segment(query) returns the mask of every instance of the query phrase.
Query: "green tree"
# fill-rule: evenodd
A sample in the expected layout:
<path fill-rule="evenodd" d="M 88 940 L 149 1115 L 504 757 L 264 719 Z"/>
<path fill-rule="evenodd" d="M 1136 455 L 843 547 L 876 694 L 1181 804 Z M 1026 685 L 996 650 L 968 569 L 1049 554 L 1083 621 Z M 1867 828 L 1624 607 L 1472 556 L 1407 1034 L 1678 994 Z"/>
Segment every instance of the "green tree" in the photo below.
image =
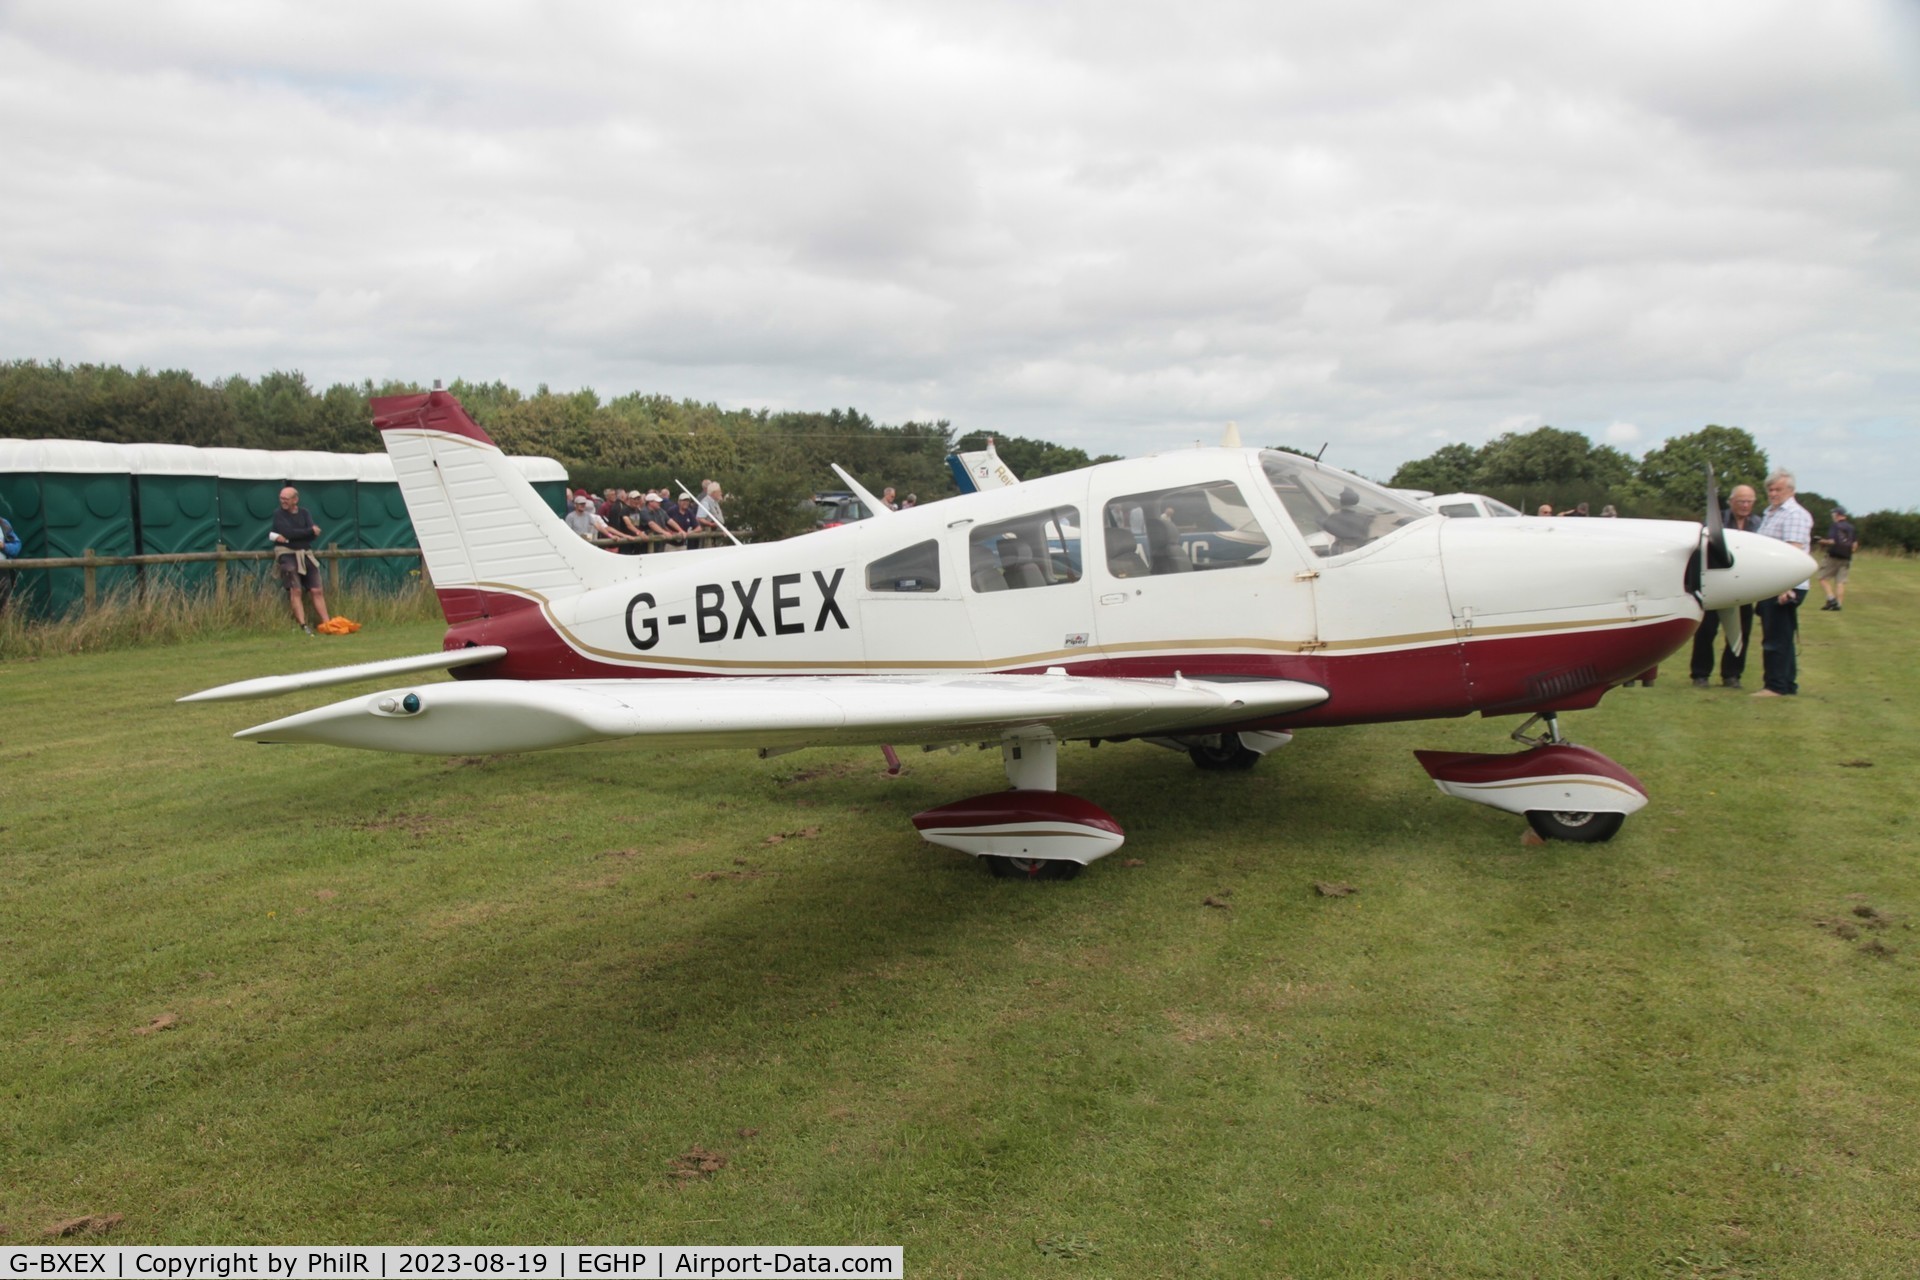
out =
<path fill-rule="evenodd" d="M 1495 486 L 1563 485 L 1593 479 L 1593 444 L 1581 433 L 1543 426 L 1527 433 L 1507 432 L 1485 445 L 1471 487 L 1484 489 Z"/>
<path fill-rule="evenodd" d="M 1670 438 L 1642 458 L 1637 470 L 1635 493 L 1646 514 L 1698 519 L 1702 513 L 1706 489 L 1706 466 L 1711 463 L 1722 502 L 1733 486 L 1744 483 L 1761 490 L 1768 470 L 1767 456 L 1745 429 L 1710 424 L 1699 431 Z"/>
<path fill-rule="evenodd" d="M 1427 458 L 1403 463 L 1388 482 L 1391 486 L 1399 488 L 1426 489 L 1438 495 L 1468 490 L 1480 468 L 1480 450 L 1463 443 L 1456 442 L 1443 446 Z"/>

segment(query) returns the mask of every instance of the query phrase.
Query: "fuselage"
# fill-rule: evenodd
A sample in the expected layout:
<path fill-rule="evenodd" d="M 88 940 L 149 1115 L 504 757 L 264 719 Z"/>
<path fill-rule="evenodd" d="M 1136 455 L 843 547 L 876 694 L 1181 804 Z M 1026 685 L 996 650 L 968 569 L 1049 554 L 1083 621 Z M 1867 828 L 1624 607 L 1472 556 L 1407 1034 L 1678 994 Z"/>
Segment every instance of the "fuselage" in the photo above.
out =
<path fill-rule="evenodd" d="M 1247 449 L 1201 449 L 1127 460 L 926 505 L 776 543 L 620 558 L 621 580 L 567 595 L 494 582 L 465 584 L 477 614 L 451 626 L 446 645 L 503 644 L 510 655 L 461 677 L 552 678 L 1042 671 L 1056 667 L 1078 675 L 1280 678 L 1320 684 L 1331 692 L 1325 704 L 1270 723 L 1279 727 L 1582 708 L 1684 644 L 1702 616 L 1687 579 L 1701 527 L 1686 522 L 1576 519 L 1447 520 L 1362 480 L 1289 454 Z"/>

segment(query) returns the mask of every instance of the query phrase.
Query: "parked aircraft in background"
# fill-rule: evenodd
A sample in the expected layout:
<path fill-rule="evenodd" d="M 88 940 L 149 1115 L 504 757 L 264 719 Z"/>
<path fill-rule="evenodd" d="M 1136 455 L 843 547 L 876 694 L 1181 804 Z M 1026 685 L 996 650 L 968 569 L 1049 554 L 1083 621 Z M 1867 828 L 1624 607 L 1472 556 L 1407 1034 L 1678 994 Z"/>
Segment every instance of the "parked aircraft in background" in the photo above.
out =
<path fill-rule="evenodd" d="M 1063 878 L 1122 844 L 1120 823 L 1091 802 L 1055 789 L 1059 744 L 1140 740 L 1184 750 L 1203 769 L 1244 769 L 1304 728 L 1469 715 L 1526 715 L 1517 753 L 1417 753 L 1443 791 L 1523 814 L 1542 836 L 1604 840 L 1647 798 L 1638 780 L 1603 755 L 1560 738 L 1556 714 L 1583 708 L 1687 642 L 1703 613 L 1781 592 L 1812 572 L 1810 558 L 1776 541 L 1717 528 L 1679 521 L 1448 520 L 1361 478 L 1286 452 L 1238 448 L 1184 450 L 995 487 L 778 542 L 635 557 L 608 556 L 571 534 L 446 391 L 375 400 L 374 409 L 449 625 L 442 653 L 223 686 L 182 700 L 243 698 L 448 668 L 456 681 L 399 685 L 243 730 L 239 739 L 445 754 L 523 751 L 628 738 L 659 746 L 746 746 L 770 752 L 828 744 L 999 745 L 1010 788 L 916 814 L 924 838 L 982 857 L 999 874 Z"/>
<path fill-rule="evenodd" d="M 1520 517 L 1522 513 L 1497 499 L 1481 494 L 1463 492 L 1419 498 L 1419 504 L 1429 510 L 1451 517 Z"/>

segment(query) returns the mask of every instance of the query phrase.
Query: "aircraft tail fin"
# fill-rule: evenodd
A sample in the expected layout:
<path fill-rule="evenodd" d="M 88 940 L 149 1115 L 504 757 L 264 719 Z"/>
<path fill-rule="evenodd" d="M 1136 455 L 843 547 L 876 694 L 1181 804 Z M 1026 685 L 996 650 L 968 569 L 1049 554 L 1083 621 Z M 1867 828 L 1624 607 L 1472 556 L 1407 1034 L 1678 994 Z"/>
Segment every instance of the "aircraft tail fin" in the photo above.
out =
<path fill-rule="evenodd" d="M 633 566 L 579 538 L 553 511 L 450 393 L 436 388 L 433 392 L 373 399 L 374 422 L 387 448 L 431 579 L 449 624 L 568 596 L 632 576 Z"/>
<path fill-rule="evenodd" d="M 946 462 L 961 494 L 1017 485 L 1020 481 L 998 456 L 993 438 L 988 437 L 984 449 L 978 451 L 949 453 Z"/>

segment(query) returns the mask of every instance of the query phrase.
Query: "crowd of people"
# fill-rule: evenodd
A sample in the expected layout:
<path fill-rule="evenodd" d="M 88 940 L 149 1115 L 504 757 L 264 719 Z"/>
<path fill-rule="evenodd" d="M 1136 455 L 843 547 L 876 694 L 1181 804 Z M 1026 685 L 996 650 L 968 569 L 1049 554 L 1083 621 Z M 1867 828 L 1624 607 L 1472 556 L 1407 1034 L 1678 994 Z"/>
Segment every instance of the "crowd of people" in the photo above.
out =
<path fill-rule="evenodd" d="M 678 550 L 703 534 L 725 532 L 723 488 L 714 480 L 702 481 L 702 497 L 697 500 L 683 489 L 676 497 L 668 490 L 630 490 L 608 487 L 598 499 L 584 489 L 573 491 L 565 523 L 581 537 L 623 554 L 636 554 L 648 550 Z"/>

